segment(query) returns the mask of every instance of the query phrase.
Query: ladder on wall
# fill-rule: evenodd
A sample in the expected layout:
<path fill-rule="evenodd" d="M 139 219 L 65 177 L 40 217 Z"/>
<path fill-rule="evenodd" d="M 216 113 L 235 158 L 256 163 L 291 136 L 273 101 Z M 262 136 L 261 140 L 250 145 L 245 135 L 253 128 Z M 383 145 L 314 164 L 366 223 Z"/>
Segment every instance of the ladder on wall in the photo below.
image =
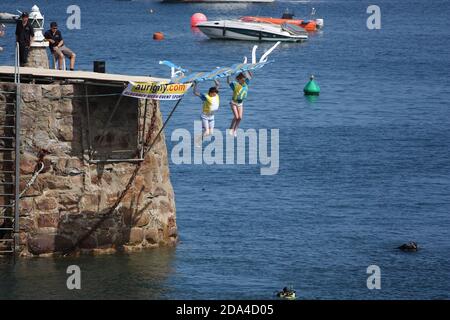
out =
<path fill-rule="evenodd" d="M 20 89 L 19 49 L 16 43 L 14 83 L 14 89 L 0 90 L 0 94 L 5 98 L 0 101 L 0 254 L 14 254 L 18 245 L 19 223 L 19 207 L 20 161 L 19 157 L 20 151 L 20 104 L 21 100 Z"/>

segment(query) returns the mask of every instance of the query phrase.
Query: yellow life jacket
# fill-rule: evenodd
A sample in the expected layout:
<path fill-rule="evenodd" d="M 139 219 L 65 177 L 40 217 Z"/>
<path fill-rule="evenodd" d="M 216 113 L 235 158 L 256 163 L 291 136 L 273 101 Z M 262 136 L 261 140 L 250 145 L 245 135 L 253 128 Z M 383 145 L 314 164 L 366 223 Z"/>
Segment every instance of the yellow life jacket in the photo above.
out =
<path fill-rule="evenodd" d="M 217 110 L 218 110 L 220 102 L 219 95 L 217 94 L 213 97 L 212 97 L 208 94 L 204 94 L 204 96 L 206 99 L 203 103 L 203 113 L 208 114 Z"/>

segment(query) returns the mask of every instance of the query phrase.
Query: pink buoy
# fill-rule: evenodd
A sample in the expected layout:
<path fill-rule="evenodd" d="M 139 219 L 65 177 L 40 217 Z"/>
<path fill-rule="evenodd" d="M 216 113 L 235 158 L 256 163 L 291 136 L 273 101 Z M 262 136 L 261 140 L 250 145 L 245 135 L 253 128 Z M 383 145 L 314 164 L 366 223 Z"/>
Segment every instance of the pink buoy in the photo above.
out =
<path fill-rule="evenodd" d="M 207 17 L 204 14 L 200 13 L 196 13 L 191 16 L 191 27 L 196 27 L 198 23 L 204 22 L 207 21 Z"/>

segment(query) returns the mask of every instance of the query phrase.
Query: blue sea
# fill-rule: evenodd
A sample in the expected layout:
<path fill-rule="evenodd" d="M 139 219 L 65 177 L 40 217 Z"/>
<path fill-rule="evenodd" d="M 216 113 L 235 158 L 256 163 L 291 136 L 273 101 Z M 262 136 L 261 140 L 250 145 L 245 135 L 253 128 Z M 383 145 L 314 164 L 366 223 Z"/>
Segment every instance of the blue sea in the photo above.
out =
<path fill-rule="evenodd" d="M 277 175 L 260 176 L 260 165 L 170 165 L 171 177 L 176 196 L 177 219 L 180 241 L 176 248 L 164 248 L 131 254 L 60 259 L 20 259 L 14 264 L 0 259 L 0 299 L 47 299 L 274 299 L 274 291 L 292 284 L 300 299 L 450 299 L 450 35 L 449 21 L 450 3 L 446 0 L 367 1 L 363 0 L 281 1 L 271 4 L 165 4 L 155 1 L 75 1 L 81 10 L 81 30 L 68 30 L 65 25 L 66 10 L 74 1 L 7 0 L 0 3 L 0 11 L 29 10 L 34 3 L 38 3 L 48 22 L 58 21 L 67 44 L 78 54 L 77 69 L 92 70 L 92 60 L 106 60 L 106 72 L 169 77 L 169 68 L 158 64 L 158 60 L 169 60 L 195 71 L 204 71 L 241 62 L 244 55 L 251 56 L 252 42 L 210 40 L 190 27 L 190 15 L 200 11 L 212 19 L 236 18 L 245 15 L 279 16 L 287 8 L 295 12 L 297 17 L 308 17 L 313 6 L 326 25 L 303 44 L 282 44 L 271 56 L 274 62 L 255 72 L 246 103 L 241 129 L 279 129 L 279 171 Z M 174 129 L 183 128 L 193 132 L 193 121 L 199 118 L 201 101 L 189 92 L 178 108 L 165 131 L 169 155 L 175 143 L 170 138 Z M 224 132 L 233 117 L 226 102 L 231 94 L 223 82 L 222 107 L 216 115 L 216 128 Z M 8 27 L 6 36 L 0 39 L 0 65 L 13 64 L 13 27 Z M 82 269 L 82 289 L 71 291 L 66 288 L 66 267 L 74 263 Z M 381 30 L 369 30 L 366 25 L 367 7 L 372 4 L 381 7 Z M 369 290 L 366 286 L 368 265 L 378 265 L 381 271 L 381 290 Z M 312 73 L 322 89 L 318 99 L 305 99 L 302 90 Z M 403 253 L 395 248 L 408 241 L 417 241 L 422 250 L 414 253 Z M 165 41 L 152 41 L 152 33 L 164 32 Z M 160 108 L 166 117 L 173 104 L 165 101 Z M 259 55 L 272 45 L 260 42 Z"/>

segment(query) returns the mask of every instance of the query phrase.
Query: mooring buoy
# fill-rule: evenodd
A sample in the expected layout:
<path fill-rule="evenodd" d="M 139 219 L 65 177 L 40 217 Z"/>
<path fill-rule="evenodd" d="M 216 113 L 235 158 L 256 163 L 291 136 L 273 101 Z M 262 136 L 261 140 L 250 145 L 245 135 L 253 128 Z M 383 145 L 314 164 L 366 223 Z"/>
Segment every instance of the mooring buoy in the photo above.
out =
<path fill-rule="evenodd" d="M 314 79 L 314 75 L 311 75 L 310 79 L 304 88 L 304 94 L 308 96 L 318 96 L 320 93 L 320 88 L 319 86 Z"/>
<path fill-rule="evenodd" d="M 196 13 L 191 16 L 191 27 L 196 27 L 198 23 L 204 22 L 207 21 L 207 16 L 202 13 Z"/>
<path fill-rule="evenodd" d="M 159 41 L 164 40 L 164 34 L 161 32 L 155 32 L 153 35 L 153 39 Z"/>

